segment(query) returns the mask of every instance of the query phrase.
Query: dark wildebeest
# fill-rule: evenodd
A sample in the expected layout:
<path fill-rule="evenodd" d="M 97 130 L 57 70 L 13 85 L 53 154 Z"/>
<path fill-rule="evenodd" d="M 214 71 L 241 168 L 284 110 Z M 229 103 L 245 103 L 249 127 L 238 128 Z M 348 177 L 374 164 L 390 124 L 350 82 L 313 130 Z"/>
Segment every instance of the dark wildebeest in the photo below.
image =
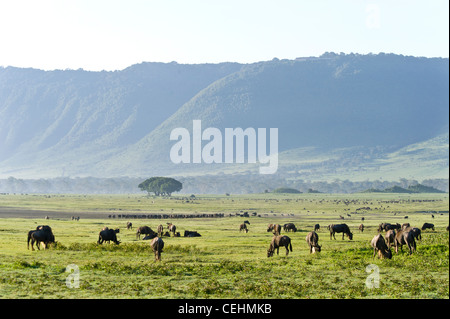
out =
<path fill-rule="evenodd" d="M 268 232 L 272 231 L 275 236 L 277 236 L 281 234 L 281 226 L 278 224 L 269 224 L 267 229 L 267 233 Z"/>
<path fill-rule="evenodd" d="M 316 231 L 320 230 L 320 225 L 319 224 L 315 224 L 314 227 L 314 231 Z"/>
<path fill-rule="evenodd" d="M 283 225 L 283 229 L 286 233 L 287 232 L 291 231 L 296 232 L 297 230 L 296 226 L 292 223 L 288 223 Z"/>
<path fill-rule="evenodd" d="M 132 223 L 131 222 L 127 222 L 126 226 L 127 230 L 133 229 L 132 228 Z"/>
<path fill-rule="evenodd" d="M 409 254 L 411 255 L 415 250 L 416 252 L 416 243 L 415 241 L 413 232 L 409 228 L 407 229 L 398 231 L 396 235 L 395 236 L 395 250 L 397 254 L 398 252 L 398 247 L 399 245 L 402 252 L 402 247 L 403 245 L 407 245 L 409 249 Z"/>
<path fill-rule="evenodd" d="M 46 249 L 50 243 L 55 243 L 55 238 L 52 232 L 52 230 L 50 226 L 46 225 L 39 225 L 41 226 L 37 226 L 36 230 L 29 231 L 28 234 L 27 244 L 27 248 L 29 248 L 29 244 L 31 240 L 31 248 L 34 252 L 34 245 L 36 242 L 36 246 L 40 251 L 40 243 L 44 243 L 44 249 Z"/>
<path fill-rule="evenodd" d="M 112 241 L 116 244 L 120 244 L 120 241 L 117 240 L 117 230 L 107 228 L 106 226 L 99 234 L 98 244 L 102 244 L 105 241 Z"/>
<path fill-rule="evenodd" d="M 168 231 L 173 233 L 173 237 L 174 235 L 175 237 L 176 227 L 175 225 L 171 223 L 167 223 L 168 227 Z"/>
<path fill-rule="evenodd" d="M 318 234 L 314 231 L 313 231 L 309 233 L 308 234 L 306 237 L 306 241 L 310 249 L 310 253 L 315 253 L 316 251 L 320 252 L 321 251 L 321 247 L 318 243 L 319 238 Z"/>
<path fill-rule="evenodd" d="M 239 231 L 241 232 L 242 231 L 246 231 L 244 232 L 248 233 L 248 229 L 246 225 L 246 223 L 244 223 L 240 225 Z"/>
<path fill-rule="evenodd" d="M 154 238 L 153 238 L 150 244 L 153 251 L 155 255 L 155 261 L 160 261 L 161 259 L 161 254 L 164 247 L 164 243 L 162 239 L 160 237 L 156 237 Z"/>
<path fill-rule="evenodd" d="M 364 230 L 364 226 L 365 225 L 361 224 L 359 226 L 359 231 L 363 232 Z"/>
<path fill-rule="evenodd" d="M 201 237 L 201 235 L 196 231 L 191 231 L 185 230 L 184 235 L 184 237 Z"/>
<path fill-rule="evenodd" d="M 401 229 L 401 225 L 397 223 L 395 224 L 385 223 L 383 223 L 379 225 L 378 232 L 387 231 L 392 229 L 395 230 L 399 230 Z"/>
<path fill-rule="evenodd" d="M 385 240 L 382 235 L 383 234 L 378 234 L 372 239 L 371 244 L 374 250 L 374 252 L 373 259 L 378 251 L 378 255 L 380 259 L 386 257 L 390 260 L 392 258 L 392 254 L 391 250 L 387 244 L 386 244 Z"/>
<path fill-rule="evenodd" d="M 392 230 L 388 230 L 385 235 L 385 240 L 388 247 L 390 247 L 395 244 L 395 237 L 396 233 L 395 230 L 391 229 Z"/>
<path fill-rule="evenodd" d="M 421 234 L 421 230 L 419 228 L 413 227 L 415 228 L 411 228 L 411 230 L 409 231 L 411 231 L 413 235 L 416 240 L 420 240 L 422 239 Z"/>
<path fill-rule="evenodd" d="M 146 235 L 156 235 L 156 234 L 150 227 L 146 226 L 142 226 L 138 228 L 136 234 L 136 239 L 140 239 L 140 236 L 141 234 Z"/>
<path fill-rule="evenodd" d="M 279 248 L 283 246 L 286 248 L 286 257 L 289 253 L 289 248 L 292 253 L 292 246 L 290 238 L 288 236 L 284 236 L 278 235 L 279 236 L 274 236 L 268 249 L 267 254 L 268 257 L 272 257 L 276 248 L 277 252 L 277 256 L 279 253 Z"/>
<path fill-rule="evenodd" d="M 344 233 L 351 241 L 353 238 L 353 234 L 351 233 L 349 228 L 347 224 L 340 224 L 334 225 L 334 224 L 329 226 L 330 232 L 330 239 L 333 237 L 335 240 L 335 233 L 343 233 L 342 236 L 342 241 L 344 238 Z"/>
<path fill-rule="evenodd" d="M 435 230 L 434 228 L 434 224 L 428 223 L 424 223 L 422 227 L 422 230 L 431 229 L 434 231 Z"/>

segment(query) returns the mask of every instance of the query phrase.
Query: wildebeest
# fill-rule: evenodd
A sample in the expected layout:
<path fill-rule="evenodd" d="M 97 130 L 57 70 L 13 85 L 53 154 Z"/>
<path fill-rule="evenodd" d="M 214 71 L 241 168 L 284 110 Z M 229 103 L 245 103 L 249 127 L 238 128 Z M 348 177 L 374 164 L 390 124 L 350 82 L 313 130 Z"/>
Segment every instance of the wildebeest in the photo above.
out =
<path fill-rule="evenodd" d="M 161 225 L 158 225 L 157 230 L 158 236 L 162 236 L 163 231 L 164 229 L 163 225 L 159 224 Z"/>
<path fill-rule="evenodd" d="M 314 227 L 314 231 L 316 231 L 320 230 L 320 224 L 315 224 Z"/>
<path fill-rule="evenodd" d="M 132 228 L 132 223 L 131 222 L 127 222 L 126 226 L 127 230 L 133 229 Z"/>
<path fill-rule="evenodd" d="M 410 227 L 410 223 L 406 223 L 402 224 L 401 230 L 402 229 L 403 230 L 409 227 Z"/>
<path fill-rule="evenodd" d="M 281 234 L 281 226 L 278 224 L 269 224 L 267 229 L 267 233 L 268 232 L 272 231 L 275 236 L 277 236 Z"/>
<path fill-rule="evenodd" d="M 116 230 L 112 229 L 108 229 L 106 226 L 102 231 L 99 232 L 98 244 L 102 244 L 105 241 L 112 241 L 116 244 L 120 244 L 120 241 L 117 240 Z"/>
<path fill-rule="evenodd" d="M 27 244 L 27 248 L 29 249 L 29 245 L 31 240 L 31 248 L 34 252 L 34 245 L 36 242 L 36 246 L 40 251 L 40 243 L 44 243 L 44 249 L 46 249 L 50 243 L 54 243 L 56 244 L 54 235 L 53 234 L 51 227 L 47 225 L 39 225 L 41 226 L 37 226 L 36 230 L 32 230 L 28 232 Z"/>
<path fill-rule="evenodd" d="M 171 223 L 167 223 L 169 232 L 172 232 L 175 237 L 176 227 L 175 225 Z"/>
<path fill-rule="evenodd" d="M 201 235 L 196 231 L 191 231 L 185 230 L 184 235 L 184 237 L 201 237 Z"/>
<path fill-rule="evenodd" d="M 353 234 L 351 233 L 349 228 L 347 224 L 336 224 L 338 225 L 331 224 L 333 225 L 329 225 L 330 235 L 330 239 L 333 237 L 335 240 L 335 233 L 343 233 L 342 236 L 342 241 L 344 238 L 344 233 L 351 241 L 353 238 Z"/>
<path fill-rule="evenodd" d="M 319 238 L 318 234 L 314 231 L 313 231 L 309 233 L 308 234 L 306 237 L 306 241 L 310 249 L 310 253 L 320 252 L 321 251 L 321 247 L 318 243 Z"/>
<path fill-rule="evenodd" d="M 415 241 L 413 231 L 412 233 L 410 228 L 405 230 L 399 230 L 395 236 L 395 250 L 397 254 L 399 245 L 401 250 L 403 245 L 407 245 L 409 250 L 409 254 L 412 254 L 414 250 L 415 252 L 416 250 L 416 243 Z"/>
<path fill-rule="evenodd" d="M 146 235 L 155 235 L 156 238 L 156 234 L 150 227 L 146 226 L 142 226 L 138 228 L 136 234 L 136 239 L 140 239 L 140 236 L 141 234 Z"/>
<path fill-rule="evenodd" d="M 160 237 L 156 237 L 154 238 L 153 238 L 150 244 L 151 247 L 155 255 L 155 261 L 160 261 L 161 259 L 161 254 L 164 247 L 164 243 L 162 239 Z"/>
<path fill-rule="evenodd" d="M 395 230 L 391 229 L 392 230 L 388 230 L 385 235 L 385 240 L 388 247 L 390 247 L 395 244 L 395 237 L 396 233 Z"/>
<path fill-rule="evenodd" d="M 422 239 L 421 234 L 421 230 L 419 228 L 413 227 L 414 228 L 410 228 L 410 233 L 411 231 L 413 235 L 416 240 L 420 240 Z M 407 229 L 409 229 L 408 227 Z"/>
<path fill-rule="evenodd" d="M 397 223 L 395 224 L 386 223 L 382 223 L 379 225 L 378 232 L 387 231 L 392 229 L 396 230 L 400 230 L 401 229 L 401 225 Z"/>
<path fill-rule="evenodd" d="M 359 231 L 363 232 L 364 230 L 364 225 L 362 224 L 360 224 L 358 230 L 359 228 Z"/>
<path fill-rule="evenodd" d="M 434 228 L 434 224 L 428 223 L 424 223 L 422 227 L 422 230 L 431 229 L 434 231 L 435 230 Z"/>
<path fill-rule="evenodd" d="M 286 233 L 287 232 L 291 231 L 296 232 L 297 230 L 296 226 L 292 223 L 288 223 L 283 225 L 283 229 Z"/>
<path fill-rule="evenodd" d="M 244 223 L 240 225 L 239 231 L 241 232 L 242 231 L 246 231 L 244 232 L 248 233 L 248 229 L 246 225 L 246 223 Z"/>
<path fill-rule="evenodd" d="M 292 246 L 290 238 L 287 236 L 283 236 L 279 235 L 273 237 L 271 243 L 267 252 L 267 257 L 272 257 L 276 248 L 277 252 L 277 256 L 279 253 L 279 248 L 281 247 L 285 247 L 286 249 L 286 257 L 289 253 L 289 249 L 292 253 Z"/>
<path fill-rule="evenodd" d="M 378 251 L 378 255 L 380 259 L 386 257 L 390 260 L 392 258 L 392 254 L 391 250 L 387 244 L 386 244 L 385 240 L 382 235 L 383 234 L 378 234 L 372 239 L 371 244 L 374 250 L 374 252 L 373 259 Z"/>

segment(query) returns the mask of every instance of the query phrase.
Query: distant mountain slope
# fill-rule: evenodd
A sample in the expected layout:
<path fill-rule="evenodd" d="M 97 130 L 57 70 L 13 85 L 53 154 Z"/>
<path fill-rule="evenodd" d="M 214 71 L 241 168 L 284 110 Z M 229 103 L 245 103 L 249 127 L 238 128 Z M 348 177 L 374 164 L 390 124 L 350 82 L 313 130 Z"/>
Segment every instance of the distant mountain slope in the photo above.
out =
<path fill-rule="evenodd" d="M 0 68 L 0 160 L 19 154 L 13 161 L 20 160 L 24 156 L 33 154 L 27 161 L 38 153 L 54 148 L 51 157 L 89 145 L 92 152 L 99 152 L 111 147 L 123 147 L 134 143 L 150 132 L 202 89 L 218 79 L 239 69 L 241 65 L 232 63 L 195 65 L 182 65 L 175 63 L 141 63 L 121 71 L 109 72 L 90 72 L 81 70 L 51 71 L 44 71 L 32 69 Z"/>
<path fill-rule="evenodd" d="M 169 139 L 172 128 L 183 127 L 192 132 L 192 120 L 201 119 L 203 128 L 216 127 L 223 132 L 225 128 L 279 128 L 280 172 L 299 171 L 298 163 L 305 160 L 320 162 L 320 158 L 309 156 L 314 154 L 325 159 L 321 167 L 312 165 L 314 176 L 328 178 L 345 171 L 351 171 L 357 175 L 378 166 L 391 167 L 394 175 L 400 160 L 408 158 L 408 147 L 446 134 L 448 150 L 449 82 L 449 59 L 408 57 L 390 54 L 368 55 L 338 55 L 329 53 L 317 58 L 301 58 L 294 60 L 275 60 L 245 65 L 231 63 L 195 65 L 144 63 L 117 72 L 50 71 L 10 68 L 0 69 L 0 176 L 36 177 L 73 176 L 141 176 L 185 174 L 220 171 L 244 173 L 255 169 L 254 165 L 212 165 L 188 164 L 176 165 L 170 162 L 169 152 L 173 143 Z M 419 150 L 415 167 L 431 164 L 429 154 Z M 439 145 L 435 157 L 436 162 L 445 161 Z M 330 162 L 342 166 L 334 173 L 330 171 Z M 439 178 L 442 169 L 435 171 Z M 327 161 L 331 155 L 335 162 Z M 284 160 L 282 154 L 290 154 Z"/>
<path fill-rule="evenodd" d="M 111 169 L 110 174 L 118 168 L 117 164 L 127 163 L 128 172 L 136 171 L 153 172 L 164 168 L 166 172 L 196 169 L 191 165 L 171 165 L 169 154 L 171 144 L 168 138 L 172 129 L 182 126 L 192 132 L 192 120 L 201 118 L 203 129 L 210 126 L 218 128 L 223 132 L 226 127 L 279 128 L 279 151 L 302 147 L 317 147 L 327 150 L 349 147 L 401 147 L 432 138 L 448 131 L 449 98 L 448 91 L 448 59 L 428 59 L 389 55 L 366 56 L 329 54 L 318 58 L 262 62 L 245 66 L 241 70 L 215 82 L 200 92 L 157 128 L 137 143 L 129 147 L 121 154 L 112 158 L 101 164 L 101 169 Z"/>

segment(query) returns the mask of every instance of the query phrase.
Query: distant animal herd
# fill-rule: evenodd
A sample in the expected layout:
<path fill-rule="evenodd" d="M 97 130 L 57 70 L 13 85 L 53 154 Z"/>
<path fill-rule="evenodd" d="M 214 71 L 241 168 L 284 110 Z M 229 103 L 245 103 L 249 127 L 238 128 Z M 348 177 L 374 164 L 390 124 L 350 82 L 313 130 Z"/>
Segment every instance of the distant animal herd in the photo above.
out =
<path fill-rule="evenodd" d="M 435 230 L 434 224 L 428 223 L 424 223 L 421 229 L 412 226 L 408 223 L 400 224 L 381 223 L 378 227 L 378 232 L 371 241 L 370 246 L 374 249 L 373 257 L 385 258 L 392 259 L 391 247 L 394 247 L 396 254 L 399 247 L 402 252 L 405 244 L 411 254 L 416 251 L 416 240 L 421 240 L 422 231 L 429 229 Z M 147 226 L 138 227 L 136 231 L 136 239 L 140 239 L 143 234 L 143 240 L 151 240 L 150 245 L 155 255 L 155 260 L 160 261 L 164 246 L 163 237 L 170 237 L 171 232 L 173 237 L 182 237 L 174 224 L 168 222 L 166 228 L 166 232 L 164 232 L 164 226 L 160 224 L 157 228 L 156 232 Z M 286 250 L 286 256 L 293 251 L 291 239 L 286 235 L 281 235 L 282 228 L 285 233 L 293 232 L 297 232 L 296 226 L 292 223 L 287 223 L 282 226 L 278 224 L 269 224 L 267 228 L 267 232 L 273 232 L 273 237 L 267 251 L 267 257 L 273 257 L 275 250 L 279 255 L 279 248 L 283 246 Z M 39 251 L 41 242 L 46 250 L 50 243 L 56 245 L 55 237 L 50 226 L 46 225 L 40 225 L 34 230 L 29 230 L 27 238 L 27 249 L 30 245 L 33 252 L 35 244 Z M 311 253 L 320 252 L 322 247 L 319 243 L 319 237 L 317 233 L 320 229 L 320 224 L 314 224 L 314 230 L 308 233 L 306 237 L 306 242 Z M 112 242 L 117 245 L 121 243 L 117 238 L 117 234 L 121 230 L 104 227 L 99 233 L 97 244 L 101 245 L 105 242 Z M 342 233 L 342 241 L 346 235 L 349 240 L 353 240 L 353 234 L 347 224 L 331 224 L 327 226 L 330 234 L 330 240 L 334 238 L 336 240 L 335 233 Z M 197 231 L 184 230 L 184 237 L 202 237 Z M 239 230 L 248 233 L 250 222 L 246 220 L 239 226 Z M 133 226 L 131 222 L 127 222 L 126 227 L 128 230 L 132 230 Z M 364 232 L 364 225 L 360 224 L 358 228 L 360 232 Z M 71 219 L 79 221 L 79 217 Z M 445 229 L 449 232 L 449 226 Z M 382 232 L 386 232 L 384 238 Z"/>

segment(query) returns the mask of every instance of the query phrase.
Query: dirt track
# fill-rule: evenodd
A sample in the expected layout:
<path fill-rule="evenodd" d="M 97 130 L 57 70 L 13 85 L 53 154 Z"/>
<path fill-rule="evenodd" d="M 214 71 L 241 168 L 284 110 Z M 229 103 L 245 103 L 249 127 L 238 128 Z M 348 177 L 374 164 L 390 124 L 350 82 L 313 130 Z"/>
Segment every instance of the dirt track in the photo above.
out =
<path fill-rule="evenodd" d="M 45 211 L 28 209 L 20 208 L 0 207 L 0 218 L 40 218 L 44 219 L 47 215 L 51 219 L 71 219 L 72 216 L 78 216 L 82 218 L 89 218 L 96 219 L 107 218 L 110 213 L 102 212 L 71 212 L 49 211 Z"/>

